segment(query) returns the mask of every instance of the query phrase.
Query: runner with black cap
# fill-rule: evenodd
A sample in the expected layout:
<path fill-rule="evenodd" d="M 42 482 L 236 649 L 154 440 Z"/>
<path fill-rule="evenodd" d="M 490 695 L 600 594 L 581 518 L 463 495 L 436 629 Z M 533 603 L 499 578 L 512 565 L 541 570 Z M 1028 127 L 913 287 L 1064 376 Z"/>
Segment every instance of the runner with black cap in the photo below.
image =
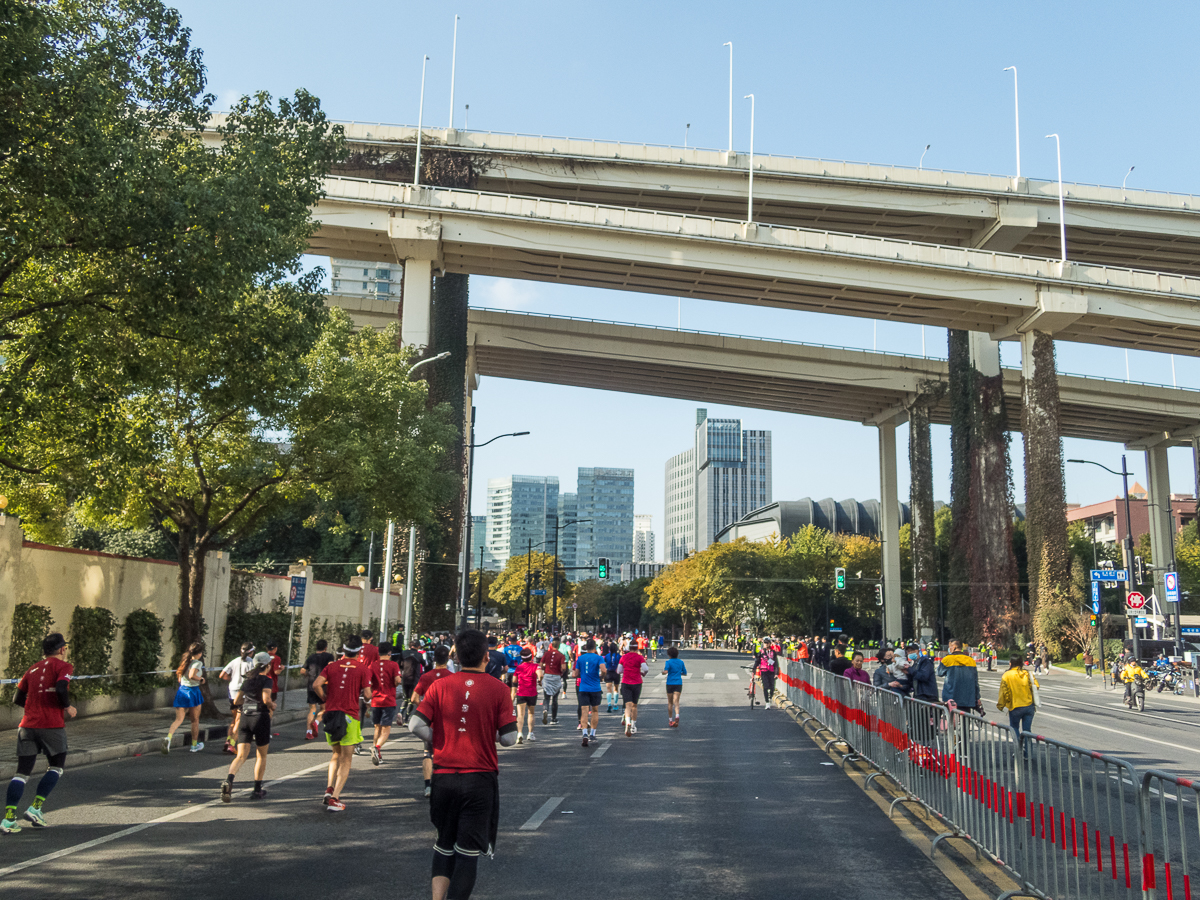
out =
<path fill-rule="evenodd" d="M 360 699 L 364 698 L 369 702 L 376 679 L 369 666 L 359 656 L 363 641 L 356 635 L 350 635 L 343 644 L 341 658 L 330 663 L 314 683 L 313 690 L 323 701 L 325 710 L 322 719 L 327 741 L 331 748 L 327 787 L 323 803 L 329 812 L 341 812 L 347 808 L 340 798 L 349 775 L 354 749 L 362 740 L 361 724 L 358 717 Z"/>
<path fill-rule="evenodd" d="M 4 818 L 0 822 L 0 834 L 16 834 L 22 830 L 16 815 L 27 780 L 32 773 L 38 754 L 44 753 L 49 766 L 37 785 L 35 799 L 23 816 L 37 828 L 47 824 L 42 808 L 45 800 L 56 785 L 63 772 L 67 751 L 67 742 L 64 717 L 73 718 L 77 712 L 69 699 L 69 685 L 74 667 L 65 661 L 68 644 L 61 633 L 50 633 L 42 642 L 44 658 L 27 670 L 18 683 L 14 703 L 25 710 L 18 729 L 17 752 L 17 772 L 8 785 Z"/>
<path fill-rule="evenodd" d="M 254 667 L 242 682 L 233 700 L 233 704 L 240 712 L 237 734 L 237 754 L 231 762 L 226 778 L 221 787 L 221 800 L 227 803 L 232 801 L 234 777 L 249 755 L 252 743 L 256 749 L 252 799 L 264 799 L 266 794 L 263 785 L 271 735 L 271 716 L 275 709 L 272 670 L 275 658 L 269 653 L 260 651 L 253 659 Z"/>

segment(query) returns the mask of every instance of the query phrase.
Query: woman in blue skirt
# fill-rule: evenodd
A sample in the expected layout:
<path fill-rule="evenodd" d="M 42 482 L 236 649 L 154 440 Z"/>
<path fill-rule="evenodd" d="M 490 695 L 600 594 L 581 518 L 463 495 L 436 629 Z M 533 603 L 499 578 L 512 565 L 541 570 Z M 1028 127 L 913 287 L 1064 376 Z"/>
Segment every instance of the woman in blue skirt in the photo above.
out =
<path fill-rule="evenodd" d="M 182 724 L 187 713 L 191 715 L 191 752 L 197 752 L 203 749 L 204 743 L 199 740 L 199 720 L 200 708 L 204 700 L 200 685 L 205 682 L 202 658 L 206 649 L 203 642 L 194 642 L 189 647 L 176 670 L 179 686 L 173 702 L 176 713 L 176 717 L 162 743 L 161 752 L 165 755 L 169 753 L 172 739 L 175 732 Z"/>

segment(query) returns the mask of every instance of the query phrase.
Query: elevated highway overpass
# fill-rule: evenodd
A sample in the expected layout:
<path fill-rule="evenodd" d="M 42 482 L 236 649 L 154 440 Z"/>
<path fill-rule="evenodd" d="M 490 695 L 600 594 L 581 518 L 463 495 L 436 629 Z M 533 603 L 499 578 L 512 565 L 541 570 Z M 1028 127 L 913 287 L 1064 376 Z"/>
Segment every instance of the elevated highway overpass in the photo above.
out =
<path fill-rule="evenodd" d="M 321 225 L 310 244 L 313 252 L 366 260 L 402 259 L 417 272 L 447 271 L 590 286 L 926 324 L 986 333 L 995 340 L 1014 339 L 1036 330 L 1067 340 L 1200 356 L 1200 278 L 1044 259 L 997 252 L 641 210 L 330 176 L 314 215 Z M 405 342 L 425 345 L 428 325 L 417 314 L 405 327 Z"/>

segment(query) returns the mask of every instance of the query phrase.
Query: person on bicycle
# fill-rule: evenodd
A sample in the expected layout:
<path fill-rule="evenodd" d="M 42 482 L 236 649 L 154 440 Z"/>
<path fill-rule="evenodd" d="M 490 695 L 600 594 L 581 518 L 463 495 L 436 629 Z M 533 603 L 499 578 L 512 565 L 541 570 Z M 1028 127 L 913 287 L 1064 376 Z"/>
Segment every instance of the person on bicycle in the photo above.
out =
<path fill-rule="evenodd" d="M 769 708 L 773 696 L 777 663 L 776 653 L 770 643 L 764 643 L 762 649 L 755 655 L 752 672 L 758 674 L 763 686 L 764 701 L 765 707 Z"/>

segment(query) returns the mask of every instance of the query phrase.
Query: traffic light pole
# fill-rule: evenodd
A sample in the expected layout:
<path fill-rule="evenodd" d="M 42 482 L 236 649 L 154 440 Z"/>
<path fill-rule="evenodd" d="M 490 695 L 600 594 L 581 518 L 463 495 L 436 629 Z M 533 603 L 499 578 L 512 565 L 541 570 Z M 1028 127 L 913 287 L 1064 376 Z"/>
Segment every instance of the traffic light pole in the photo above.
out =
<path fill-rule="evenodd" d="M 525 612 L 525 619 L 526 629 L 530 624 L 529 620 L 530 614 L 531 586 L 531 562 L 532 540 L 528 538 L 527 559 L 526 595 Z"/>

